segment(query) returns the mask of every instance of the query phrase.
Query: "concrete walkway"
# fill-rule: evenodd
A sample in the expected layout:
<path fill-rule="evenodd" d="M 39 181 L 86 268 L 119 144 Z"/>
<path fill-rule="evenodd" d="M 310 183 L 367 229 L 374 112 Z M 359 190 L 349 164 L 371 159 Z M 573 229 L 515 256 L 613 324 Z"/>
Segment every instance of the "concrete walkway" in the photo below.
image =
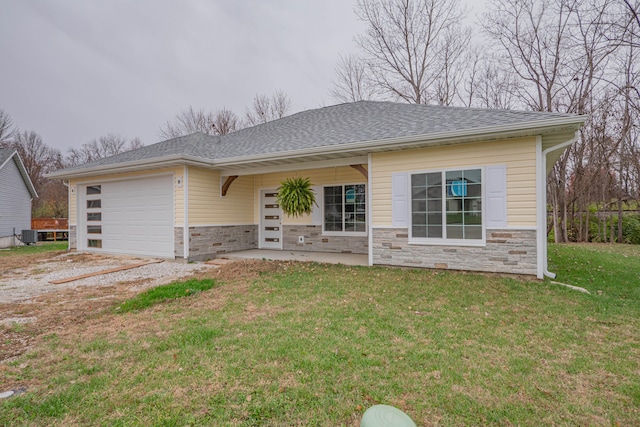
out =
<path fill-rule="evenodd" d="M 239 251 L 226 254 L 220 257 L 227 259 L 255 259 L 278 260 L 310 261 L 324 263 L 351 265 L 368 265 L 368 255 L 364 254 L 340 253 L 318 252 L 278 250 L 258 249 Z"/>

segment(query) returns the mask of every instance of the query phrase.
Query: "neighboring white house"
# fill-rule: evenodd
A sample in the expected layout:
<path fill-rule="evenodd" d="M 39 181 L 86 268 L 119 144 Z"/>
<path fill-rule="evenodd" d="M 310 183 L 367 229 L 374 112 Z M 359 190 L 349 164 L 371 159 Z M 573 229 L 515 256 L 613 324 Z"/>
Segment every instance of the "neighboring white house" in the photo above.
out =
<path fill-rule="evenodd" d="M 19 240 L 14 237 L 15 233 L 19 235 L 23 229 L 31 229 L 31 216 L 32 200 L 37 194 L 17 150 L 0 148 L 0 249 L 19 244 Z"/>

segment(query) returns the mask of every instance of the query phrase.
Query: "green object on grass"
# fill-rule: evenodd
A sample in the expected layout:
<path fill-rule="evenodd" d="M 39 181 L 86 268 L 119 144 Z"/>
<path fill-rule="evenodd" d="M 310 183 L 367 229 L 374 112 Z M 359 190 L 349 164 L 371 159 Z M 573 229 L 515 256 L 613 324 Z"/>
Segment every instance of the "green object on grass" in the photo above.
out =
<path fill-rule="evenodd" d="M 416 427 L 415 422 L 406 414 L 400 410 L 392 406 L 386 405 L 375 405 L 366 410 L 360 423 L 360 427 Z"/>
<path fill-rule="evenodd" d="M 147 290 L 122 303 L 116 308 L 116 312 L 120 313 L 141 310 L 166 301 L 194 295 L 200 292 L 211 289 L 216 283 L 213 279 L 192 279 L 185 281 L 175 282 L 165 285 L 158 286 Z"/>

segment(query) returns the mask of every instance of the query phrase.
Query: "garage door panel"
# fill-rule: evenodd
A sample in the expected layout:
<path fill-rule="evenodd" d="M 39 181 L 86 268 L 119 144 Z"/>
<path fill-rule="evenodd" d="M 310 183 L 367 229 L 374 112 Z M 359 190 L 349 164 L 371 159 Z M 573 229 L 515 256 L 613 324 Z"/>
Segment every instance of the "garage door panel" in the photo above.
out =
<path fill-rule="evenodd" d="M 160 176 L 126 181 L 102 183 L 102 250 L 107 251 L 144 255 L 174 257 L 173 202 L 173 176 Z"/>

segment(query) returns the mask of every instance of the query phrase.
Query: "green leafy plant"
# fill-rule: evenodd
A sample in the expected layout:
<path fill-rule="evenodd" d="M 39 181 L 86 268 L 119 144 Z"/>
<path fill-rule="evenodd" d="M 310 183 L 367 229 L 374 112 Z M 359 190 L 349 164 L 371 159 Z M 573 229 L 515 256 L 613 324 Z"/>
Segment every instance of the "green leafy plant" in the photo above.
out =
<path fill-rule="evenodd" d="M 313 205 L 317 205 L 314 191 L 311 187 L 310 179 L 297 177 L 295 178 L 288 178 L 279 184 L 277 200 L 284 213 L 294 217 L 311 214 Z"/>
<path fill-rule="evenodd" d="M 119 305 L 115 311 L 119 313 L 141 310 L 166 301 L 194 295 L 200 292 L 211 289 L 215 285 L 215 281 L 211 279 L 204 279 L 202 280 L 192 279 L 187 281 L 173 282 L 169 284 L 156 287 L 143 292 Z"/>

